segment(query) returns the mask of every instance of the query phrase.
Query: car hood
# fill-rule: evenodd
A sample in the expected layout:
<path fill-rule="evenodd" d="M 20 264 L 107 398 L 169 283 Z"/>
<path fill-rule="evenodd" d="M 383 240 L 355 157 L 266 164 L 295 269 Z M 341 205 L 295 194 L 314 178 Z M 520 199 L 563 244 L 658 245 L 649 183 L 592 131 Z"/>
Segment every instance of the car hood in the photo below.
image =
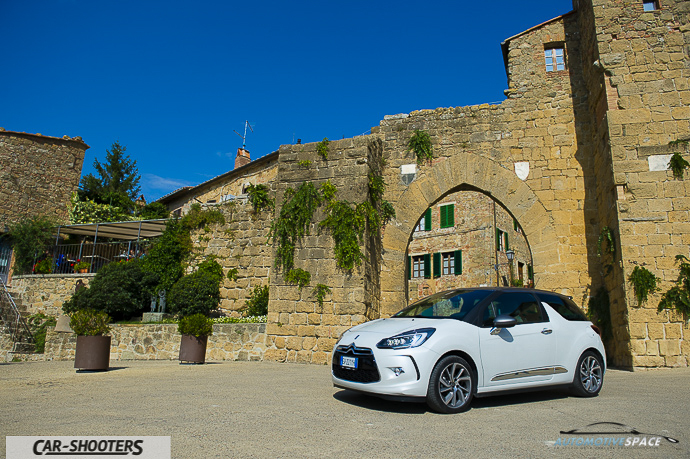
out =
<path fill-rule="evenodd" d="M 382 338 L 393 336 L 406 331 L 422 328 L 436 328 L 442 319 L 405 318 L 387 318 L 385 319 L 380 319 L 365 323 L 354 327 L 349 330 L 343 335 L 342 339 L 353 339 L 349 334 L 370 335 L 380 336 Z"/>

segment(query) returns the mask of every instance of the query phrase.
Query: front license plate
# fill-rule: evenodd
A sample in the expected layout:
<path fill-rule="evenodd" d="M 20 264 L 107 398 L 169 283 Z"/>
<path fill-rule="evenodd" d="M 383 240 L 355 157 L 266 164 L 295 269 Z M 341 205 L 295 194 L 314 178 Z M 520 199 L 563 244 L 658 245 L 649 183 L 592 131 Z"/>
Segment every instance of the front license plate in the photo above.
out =
<path fill-rule="evenodd" d="M 357 359 L 358 358 L 354 357 L 341 356 L 341 360 L 340 363 L 341 367 L 353 369 L 357 369 Z"/>

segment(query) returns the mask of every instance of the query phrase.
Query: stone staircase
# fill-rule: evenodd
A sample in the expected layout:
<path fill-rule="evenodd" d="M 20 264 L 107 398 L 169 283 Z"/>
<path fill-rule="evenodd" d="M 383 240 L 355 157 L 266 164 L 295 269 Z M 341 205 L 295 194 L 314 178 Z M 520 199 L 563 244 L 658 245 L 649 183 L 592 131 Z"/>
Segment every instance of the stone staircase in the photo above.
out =
<path fill-rule="evenodd" d="M 23 308 L 21 302 L 17 303 L 4 284 L 0 282 L 0 352 L 5 355 L 5 361 L 12 361 L 17 354 L 25 355 L 33 353 L 35 349 L 32 335 L 21 312 Z"/>

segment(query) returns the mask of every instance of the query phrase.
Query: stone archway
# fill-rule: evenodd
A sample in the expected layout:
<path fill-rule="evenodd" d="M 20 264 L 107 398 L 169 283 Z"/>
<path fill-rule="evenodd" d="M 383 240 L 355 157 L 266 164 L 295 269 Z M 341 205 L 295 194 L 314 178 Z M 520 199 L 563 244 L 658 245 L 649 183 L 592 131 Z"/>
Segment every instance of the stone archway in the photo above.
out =
<path fill-rule="evenodd" d="M 396 220 L 386 227 L 382 240 L 383 262 L 381 277 L 381 316 L 390 315 L 404 306 L 406 300 L 404 275 L 406 251 L 414 226 L 426 209 L 452 190 L 464 185 L 480 190 L 505 206 L 521 225 L 531 248 L 534 265 L 535 286 L 542 288 L 553 289 L 564 287 L 558 280 L 565 273 L 558 255 L 558 241 L 549 214 L 533 190 L 514 173 L 497 162 L 475 154 L 461 152 L 439 159 L 431 166 L 423 166 L 414 181 L 400 194 L 391 200 L 396 209 Z"/>

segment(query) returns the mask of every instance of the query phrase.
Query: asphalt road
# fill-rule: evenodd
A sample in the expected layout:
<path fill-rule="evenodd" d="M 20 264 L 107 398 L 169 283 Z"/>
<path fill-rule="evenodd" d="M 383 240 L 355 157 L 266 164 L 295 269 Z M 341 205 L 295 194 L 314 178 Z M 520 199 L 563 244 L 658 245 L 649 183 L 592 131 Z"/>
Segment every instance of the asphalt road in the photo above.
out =
<path fill-rule="evenodd" d="M 215 362 L 200 366 L 179 365 L 176 361 L 117 361 L 108 373 L 76 373 L 71 362 L 32 362 L 0 364 L 0 432 L 4 435 L 127 436 L 153 435 L 171 436 L 173 458 L 258 458 L 361 457 L 366 458 L 549 457 L 690 457 L 690 368 L 629 372 L 608 370 L 601 395 L 592 399 L 580 399 L 555 391 L 475 399 L 470 411 L 457 415 L 441 415 L 428 411 L 424 404 L 389 402 L 332 388 L 329 367 L 261 362 Z M 678 445 L 662 440 L 659 446 L 555 446 L 553 442 L 575 439 L 580 435 L 563 435 L 558 432 L 581 428 L 595 422 L 619 422 L 651 436 L 665 435 L 679 440 Z M 636 437 L 619 428 L 621 435 L 581 434 L 586 437 Z M 603 430 L 590 427 L 588 432 Z M 4 456 L 5 442 L 0 447 Z"/>

